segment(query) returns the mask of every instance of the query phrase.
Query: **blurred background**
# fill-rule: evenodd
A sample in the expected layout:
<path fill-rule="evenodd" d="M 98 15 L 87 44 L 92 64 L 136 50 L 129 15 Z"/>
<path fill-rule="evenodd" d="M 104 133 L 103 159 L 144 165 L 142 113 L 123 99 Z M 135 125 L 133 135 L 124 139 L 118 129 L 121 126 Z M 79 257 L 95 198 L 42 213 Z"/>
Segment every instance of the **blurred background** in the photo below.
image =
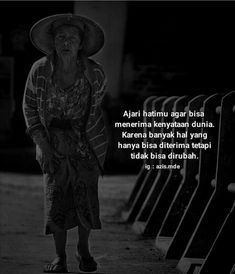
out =
<path fill-rule="evenodd" d="M 161 96 L 162 95 L 211 94 L 216 92 L 223 93 L 233 90 L 235 86 L 235 51 L 234 26 L 235 2 L 201 2 L 176 2 L 132 1 L 126 2 L 104 1 L 80 1 L 4 2 L 0 1 L 0 171 L 7 171 L 40 173 L 40 169 L 35 159 L 35 153 L 34 146 L 30 138 L 26 135 L 22 109 L 22 99 L 27 75 L 32 63 L 44 55 L 31 45 L 29 38 L 29 31 L 32 25 L 43 17 L 58 13 L 73 13 L 90 17 L 98 22 L 104 29 L 106 36 L 106 43 L 102 51 L 92 58 L 102 64 L 107 75 L 108 83 L 103 107 L 110 139 L 110 143 L 105 168 L 107 174 L 127 173 L 137 174 L 141 165 L 141 161 L 131 160 L 129 156 L 130 151 L 117 149 L 117 143 L 121 135 L 121 130 L 113 127 L 115 122 L 123 120 L 122 115 L 124 110 L 134 110 L 142 109 L 144 100 L 151 95 Z"/>

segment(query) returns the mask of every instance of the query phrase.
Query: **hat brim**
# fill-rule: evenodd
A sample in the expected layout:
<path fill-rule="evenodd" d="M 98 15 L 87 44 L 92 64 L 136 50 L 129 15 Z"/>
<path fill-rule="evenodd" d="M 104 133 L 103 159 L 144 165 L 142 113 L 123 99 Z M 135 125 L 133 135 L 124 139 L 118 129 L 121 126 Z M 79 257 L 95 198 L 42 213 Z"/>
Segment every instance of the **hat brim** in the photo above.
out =
<path fill-rule="evenodd" d="M 30 38 L 34 46 L 41 51 L 47 55 L 51 53 L 54 49 L 54 45 L 53 36 L 51 32 L 52 24 L 61 25 L 68 25 L 66 24 L 72 25 L 78 27 L 84 31 L 83 47 L 82 51 L 84 55 L 89 56 L 93 55 L 99 51 L 103 47 L 104 43 L 104 33 L 101 27 L 96 23 L 90 19 L 79 15 L 69 14 L 57 14 L 42 19 L 34 24 L 30 31 Z"/>

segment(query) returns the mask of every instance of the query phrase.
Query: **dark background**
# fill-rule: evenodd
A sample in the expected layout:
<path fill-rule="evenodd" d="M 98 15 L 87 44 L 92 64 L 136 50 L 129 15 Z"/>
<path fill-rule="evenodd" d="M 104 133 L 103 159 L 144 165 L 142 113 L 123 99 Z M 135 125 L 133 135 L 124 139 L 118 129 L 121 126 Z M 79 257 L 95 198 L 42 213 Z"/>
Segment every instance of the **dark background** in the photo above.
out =
<path fill-rule="evenodd" d="M 146 62 L 162 66 L 163 71 L 170 70 L 176 73 L 182 72 L 182 77 L 178 81 L 179 92 L 181 88 L 191 90 L 230 89 L 234 87 L 234 73 L 235 49 L 234 29 L 235 25 L 234 20 L 235 2 L 190 2 L 149 2 L 145 3 L 141 2 L 129 3 L 129 7 L 126 37 L 126 49 L 134 53 L 137 64 L 142 64 Z M 175 92 L 172 88 L 168 92 Z"/>
<path fill-rule="evenodd" d="M 130 86 L 132 91 L 128 93 L 122 88 L 125 84 L 123 77 L 120 87 L 120 96 L 114 100 L 107 94 L 104 103 L 104 109 L 109 119 L 110 130 L 113 137 L 116 133 L 113 124 L 118 119 L 121 112 L 124 108 L 137 109 L 141 107 L 145 98 L 153 94 L 157 95 L 210 94 L 217 92 L 224 93 L 233 90 L 235 85 L 235 51 L 234 32 L 235 2 L 224 2 L 167 2 L 136 2 L 132 1 L 127 3 L 128 8 L 124 48 L 123 53 L 123 64 L 126 56 L 130 57 L 134 77 Z M 11 122 L 11 130 L 7 133 L 7 138 L 0 143 L 1 165 L 1 170 L 10 170 L 36 172 L 40 172 L 32 152 L 33 145 L 29 137 L 25 133 L 25 127 L 23 119 L 21 106 L 24 87 L 28 72 L 33 62 L 43 55 L 35 49 L 27 39 L 23 52 L 12 47 L 11 37 L 17 29 L 22 29 L 28 33 L 32 25 L 40 19 L 51 14 L 73 12 L 73 1 L 59 2 L 44 2 L 0 2 L 0 32 L 2 36 L 2 56 L 14 56 L 14 95 L 16 103 L 16 109 Z M 107 173 L 129 173 L 138 171 L 141 163 L 125 162 L 125 155 L 121 155 L 117 150 L 113 149 L 108 155 L 106 166 Z"/>

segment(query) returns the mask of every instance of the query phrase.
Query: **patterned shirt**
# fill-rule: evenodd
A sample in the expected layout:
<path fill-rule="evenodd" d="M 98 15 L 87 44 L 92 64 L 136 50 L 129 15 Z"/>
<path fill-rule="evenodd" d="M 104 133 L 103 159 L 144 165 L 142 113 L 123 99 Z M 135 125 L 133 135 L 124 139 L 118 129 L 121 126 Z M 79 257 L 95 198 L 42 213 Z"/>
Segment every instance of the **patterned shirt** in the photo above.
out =
<path fill-rule="evenodd" d="M 46 95 L 48 86 L 54 69 L 53 60 L 52 56 L 48 56 L 40 59 L 34 63 L 29 73 L 26 84 L 23 101 L 23 110 L 28 133 L 32 136 L 36 129 L 48 135 L 48 125 L 46 119 Z M 102 174 L 103 172 L 102 168 L 105 158 L 108 142 L 106 130 L 100 105 L 104 94 L 106 79 L 103 71 L 100 65 L 90 59 L 83 57 L 84 67 L 85 67 L 84 74 L 91 86 L 91 91 L 88 104 L 89 108 L 85 132 L 88 141 L 97 158 L 98 163 Z"/>

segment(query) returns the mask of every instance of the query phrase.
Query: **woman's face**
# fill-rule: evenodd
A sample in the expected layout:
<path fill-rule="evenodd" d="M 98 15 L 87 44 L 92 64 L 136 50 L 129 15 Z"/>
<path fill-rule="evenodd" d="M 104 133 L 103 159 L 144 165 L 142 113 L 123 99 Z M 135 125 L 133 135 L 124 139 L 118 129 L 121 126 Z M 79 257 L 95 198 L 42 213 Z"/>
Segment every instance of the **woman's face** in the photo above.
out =
<path fill-rule="evenodd" d="M 77 54 L 79 49 L 81 49 L 82 43 L 79 31 L 76 27 L 64 25 L 57 28 L 54 37 L 55 49 L 59 57 L 64 58 L 70 57 L 71 58 L 77 58 Z"/>

